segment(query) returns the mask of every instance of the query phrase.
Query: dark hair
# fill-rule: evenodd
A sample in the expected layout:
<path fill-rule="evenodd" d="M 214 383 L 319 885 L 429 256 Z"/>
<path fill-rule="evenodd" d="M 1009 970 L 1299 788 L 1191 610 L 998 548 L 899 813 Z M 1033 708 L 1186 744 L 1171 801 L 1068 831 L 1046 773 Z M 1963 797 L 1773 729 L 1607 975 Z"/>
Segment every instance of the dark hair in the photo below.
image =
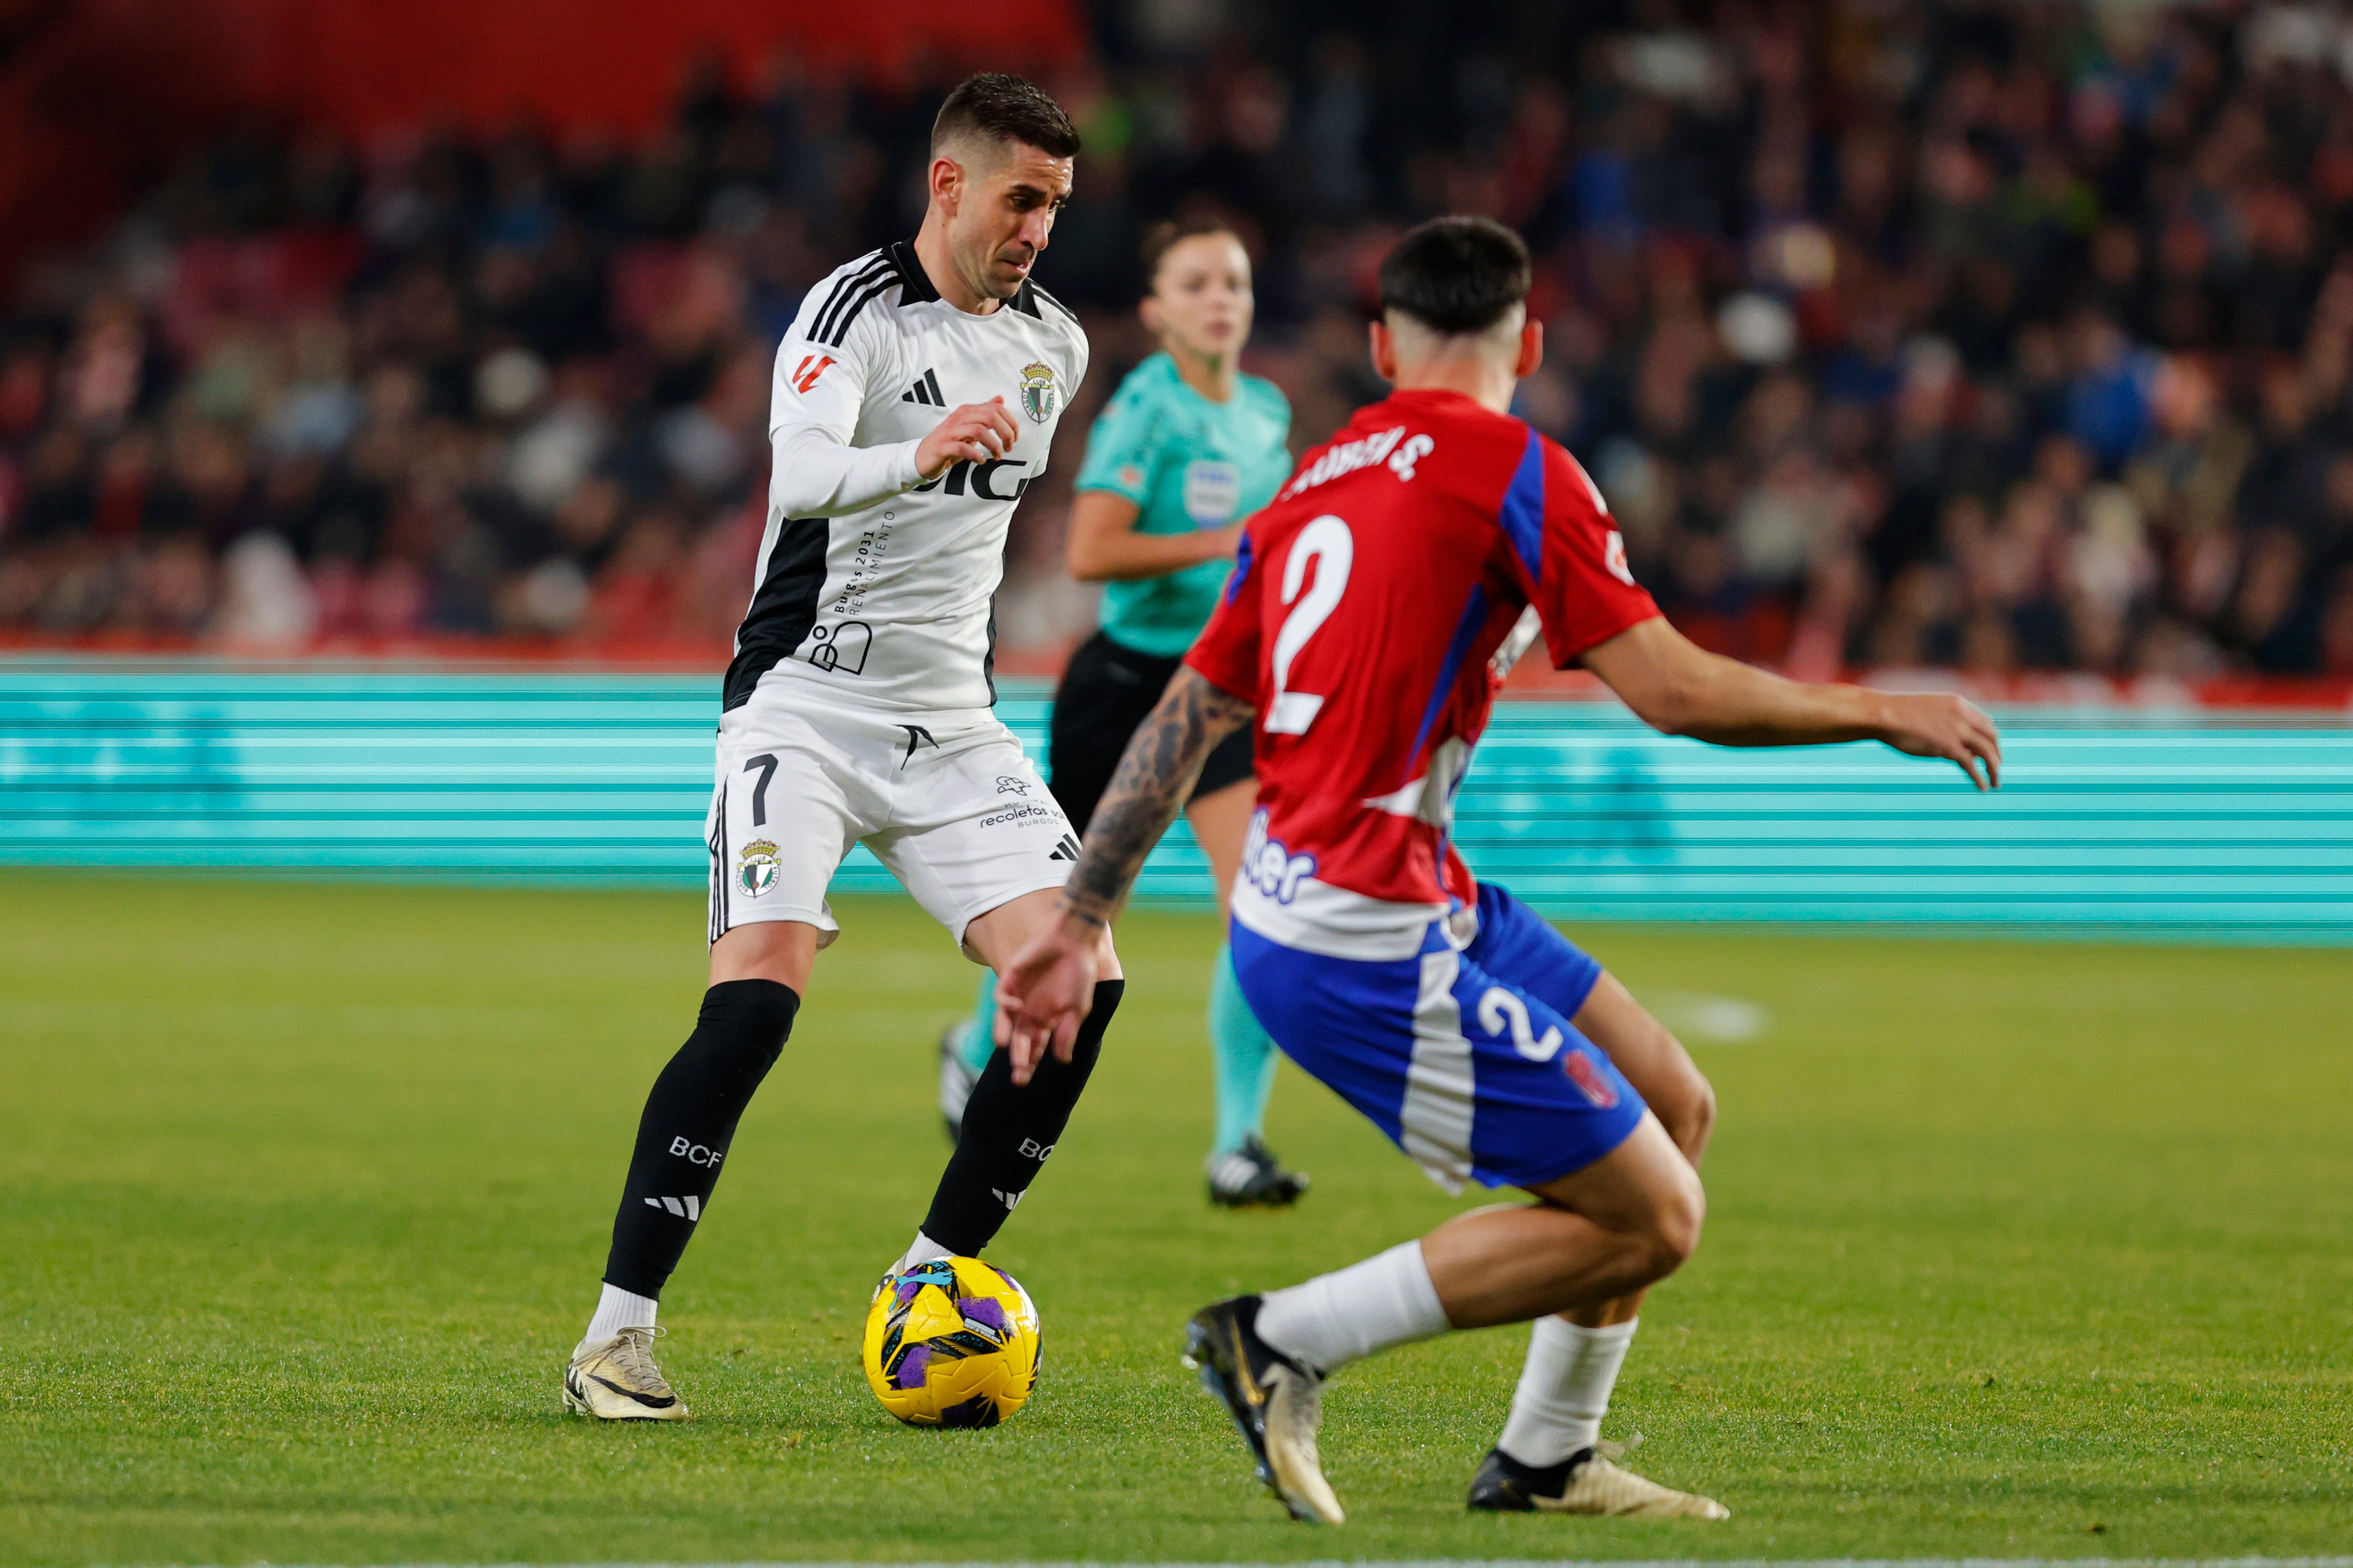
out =
<path fill-rule="evenodd" d="M 1178 220 L 1159 222 L 1147 228 L 1139 249 L 1148 292 L 1155 283 L 1159 269 L 1168 252 L 1186 239 L 1208 236 L 1225 236 L 1241 243 L 1240 235 L 1229 221 L 1213 216 L 1200 215 Z"/>
<path fill-rule="evenodd" d="M 1378 269 L 1379 300 L 1383 311 L 1397 310 L 1445 335 L 1476 333 L 1493 326 L 1514 305 L 1525 302 L 1531 284 L 1532 263 L 1525 245 L 1513 230 L 1489 218 L 1447 216 L 1427 221 L 1406 234 L 1383 259 Z"/>
<path fill-rule="evenodd" d="M 1008 73 L 983 72 L 969 77 L 951 91 L 936 116 L 930 141 L 934 154 L 951 139 L 972 133 L 993 141 L 1021 142 L 1058 158 L 1073 156 L 1081 150 L 1081 136 L 1066 113 L 1049 95 L 1023 78 Z"/>

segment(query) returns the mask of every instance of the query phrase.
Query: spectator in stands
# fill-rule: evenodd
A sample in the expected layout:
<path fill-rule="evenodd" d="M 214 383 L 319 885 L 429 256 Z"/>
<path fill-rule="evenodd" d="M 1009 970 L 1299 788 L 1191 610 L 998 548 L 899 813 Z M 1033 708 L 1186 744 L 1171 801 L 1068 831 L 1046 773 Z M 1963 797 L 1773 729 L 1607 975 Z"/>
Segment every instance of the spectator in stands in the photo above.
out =
<path fill-rule="evenodd" d="M 1124 319 L 1135 234 L 1155 217 L 1215 208 L 1260 252 L 1260 370 L 1285 385 L 1308 443 L 1377 392 L 1363 358 L 1368 264 L 1398 226 L 1440 208 L 1491 212 L 1531 237 L 1552 363 L 1522 389 L 1522 413 L 1585 456 L 1667 612 L 1704 645 L 1820 675 L 1855 664 L 2183 676 L 2353 668 L 2353 265 L 2337 261 L 2353 222 L 2353 50 L 2265 7 L 2062 10 L 2010 0 L 1964 8 L 1818 0 L 1749 13 L 1664 3 L 1616 25 L 1563 9 L 1457 5 L 1432 29 L 1407 12 L 1339 31 L 1278 10 L 1242 39 L 1171 31 L 1134 4 L 1097 5 L 1104 50 L 1052 84 L 1084 121 L 1088 172 L 1044 267 L 1052 287 L 1088 314 L 1098 358 L 1077 417 L 1147 348 Z M 937 81 L 859 82 L 777 54 L 739 79 L 719 59 L 694 62 L 670 121 L 634 149 L 511 126 L 480 138 L 415 132 L 353 150 L 329 136 L 232 136 L 201 148 L 89 256 L 37 269 L 0 324 L 0 637 L 356 648 L 440 637 L 710 657 L 732 626 L 760 522 L 768 355 L 806 287 L 839 258 L 907 228 L 906 194 L 881 179 L 923 136 Z M 1001 616 L 1008 643 L 1055 644 L 1091 621 L 1057 567 L 1066 475 L 1049 475 L 1018 519 Z"/>

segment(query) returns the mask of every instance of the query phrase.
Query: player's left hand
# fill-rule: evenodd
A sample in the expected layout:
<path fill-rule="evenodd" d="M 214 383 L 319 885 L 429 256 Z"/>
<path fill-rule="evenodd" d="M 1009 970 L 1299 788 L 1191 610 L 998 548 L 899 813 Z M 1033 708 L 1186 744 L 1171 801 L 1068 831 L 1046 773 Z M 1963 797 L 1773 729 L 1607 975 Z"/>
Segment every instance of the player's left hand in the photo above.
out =
<path fill-rule="evenodd" d="M 1100 930 L 1072 918 L 1058 921 L 1024 947 L 998 977 L 994 1041 L 1009 1051 L 1012 1079 L 1017 1085 L 1028 1083 L 1049 1048 L 1064 1063 L 1071 1061 L 1078 1028 L 1091 1009 L 1099 970 Z"/>
<path fill-rule="evenodd" d="M 1991 718 L 1967 699 L 1947 694 L 1887 695 L 1883 700 L 1885 718 L 1882 738 L 1887 744 L 1912 756 L 1947 759 L 1962 769 L 1980 791 L 1999 787 L 2001 758 L 1998 731 Z"/>

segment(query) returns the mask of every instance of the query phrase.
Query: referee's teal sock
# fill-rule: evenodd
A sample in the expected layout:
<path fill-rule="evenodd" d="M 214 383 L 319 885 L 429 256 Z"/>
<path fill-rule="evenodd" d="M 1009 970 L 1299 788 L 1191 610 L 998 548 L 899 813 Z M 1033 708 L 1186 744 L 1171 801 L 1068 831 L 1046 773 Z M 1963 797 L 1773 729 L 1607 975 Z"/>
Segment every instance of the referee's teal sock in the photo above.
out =
<path fill-rule="evenodd" d="M 1208 1016 L 1215 1066 L 1217 1131 L 1212 1157 L 1239 1149 L 1249 1137 L 1261 1132 L 1276 1070 L 1276 1047 L 1250 1008 L 1234 976 L 1229 947 L 1220 944 L 1211 978 Z"/>
<path fill-rule="evenodd" d="M 958 1042 L 958 1054 L 964 1065 L 976 1076 L 985 1069 L 995 1047 L 993 1036 L 996 997 L 996 978 L 993 972 L 984 967 L 981 973 L 975 1010 L 970 1026 L 964 1030 Z"/>

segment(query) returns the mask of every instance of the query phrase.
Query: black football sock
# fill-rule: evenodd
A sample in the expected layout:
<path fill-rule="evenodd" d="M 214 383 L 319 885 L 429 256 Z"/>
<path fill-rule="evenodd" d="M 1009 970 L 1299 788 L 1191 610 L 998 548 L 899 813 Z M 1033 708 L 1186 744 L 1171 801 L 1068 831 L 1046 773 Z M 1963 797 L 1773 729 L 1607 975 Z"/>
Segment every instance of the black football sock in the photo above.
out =
<path fill-rule="evenodd" d="M 1060 1139 L 1099 1056 L 1103 1035 L 1124 993 L 1124 981 L 1113 979 L 1096 984 L 1092 1009 L 1079 1028 L 1071 1062 L 1064 1064 L 1049 1052 L 1026 1087 L 1012 1082 L 1009 1052 L 1000 1047 L 992 1055 L 967 1102 L 960 1137 L 921 1229 L 923 1234 L 957 1256 L 976 1256 L 1001 1228 Z"/>
<path fill-rule="evenodd" d="M 754 979 L 721 983 L 707 989 L 694 1031 L 658 1077 L 646 1103 L 614 1231 L 604 1281 L 637 1295 L 656 1299 L 676 1267 L 712 1194 L 739 1119 L 780 1053 L 800 1003 L 796 992 L 775 981 Z"/>

